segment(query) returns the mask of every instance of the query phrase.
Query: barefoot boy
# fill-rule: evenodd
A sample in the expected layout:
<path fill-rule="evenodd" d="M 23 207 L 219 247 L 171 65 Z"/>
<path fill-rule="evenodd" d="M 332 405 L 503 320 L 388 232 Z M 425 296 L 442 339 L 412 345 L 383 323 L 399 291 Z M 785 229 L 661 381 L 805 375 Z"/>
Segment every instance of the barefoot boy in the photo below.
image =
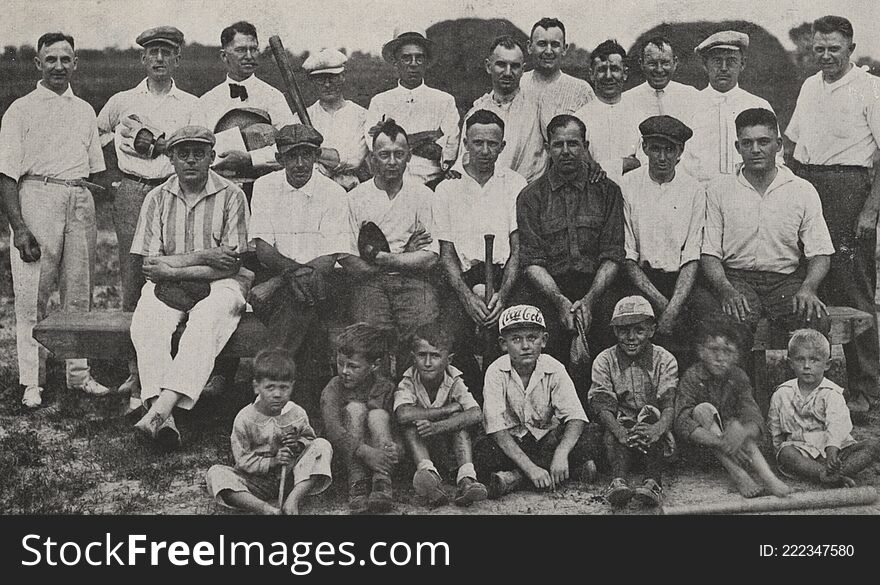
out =
<path fill-rule="evenodd" d="M 257 400 L 242 409 L 235 418 L 231 440 L 235 466 L 213 465 L 207 473 L 207 485 L 218 503 L 260 514 L 298 514 L 299 505 L 305 496 L 318 494 L 330 486 L 332 447 L 326 439 L 316 437 L 304 409 L 290 400 L 295 374 L 295 366 L 291 356 L 281 349 L 262 350 L 255 358 L 253 385 Z M 282 506 L 280 510 L 272 503 L 277 501 L 282 473 L 289 473 L 292 469 L 292 475 L 286 479 Z"/>
<path fill-rule="evenodd" d="M 355 514 L 389 512 L 393 504 L 392 486 L 390 476 L 398 460 L 398 451 L 392 435 L 390 409 L 395 385 L 379 373 L 382 361 L 393 348 L 388 331 L 365 323 L 356 323 L 346 328 L 337 338 L 337 374 L 324 388 L 321 398 L 321 410 L 326 434 L 336 450 L 340 452 L 348 472 L 350 511 Z"/>
<path fill-rule="evenodd" d="M 748 498 L 760 495 L 764 491 L 745 469 L 751 468 L 768 491 L 777 496 L 784 496 L 791 492 L 790 488 L 773 474 L 757 445 L 762 432 L 763 420 L 752 394 L 752 389 L 746 373 L 736 365 L 740 355 L 739 338 L 735 323 L 725 318 L 712 318 L 703 323 L 695 339 L 698 362 L 685 373 L 678 387 L 675 409 L 675 432 L 680 441 L 709 449 L 729 473 L 740 493 Z"/>
<path fill-rule="evenodd" d="M 394 396 L 394 410 L 397 421 L 404 429 L 404 436 L 417 468 L 413 478 L 413 485 L 417 494 L 423 498 L 429 506 L 440 506 L 448 500 L 441 486 L 441 477 L 431 458 L 432 452 L 443 460 L 452 454 L 458 470 L 456 480 L 458 490 L 454 502 L 462 507 L 487 498 L 487 488 L 477 480 L 473 462 L 470 429 L 481 424 L 482 416 L 480 407 L 467 388 L 459 370 L 449 365 L 449 351 L 452 343 L 448 336 L 435 322 L 418 327 L 412 337 L 411 348 L 414 364 L 404 374 Z"/>
<path fill-rule="evenodd" d="M 601 352 L 592 363 L 592 386 L 588 393 L 589 404 L 604 430 L 603 441 L 614 478 L 603 496 L 613 506 L 623 506 L 633 497 L 647 506 L 659 506 L 662 495 L 661 472 L 665 460 L 673 455 L 674 443 L 670 431 L 673 422 L 675 391 L 679 381 L 676 358 L 664 348 L 651 344 L 657 327 L 652 305 L 642 296 L 628 296 L 617 302 L 610 324 L 618 341 L 616 345 Z M 644 468 L 644 482 L 633 490 L 630 486 L 630 470 L 633 463 L 641 463 Z"/>
<path fill-rule="evenodd" d="M 849 411 L 841 387 L 824 377 L 829 366 L 830 344 L 820 332 L 809 329 L 801 329 L 794 332 L 788 344 L 788 360 L 797 377 L 780 385 L 772 396 L 768 416 L 768 424 L 781 474 L 799 476 L 830 485 L 853 487 L 856 482 L 851 478 L 874 461 L 880 460 L 880 440 L 873 438 L 857 442 L 851 437 L 852 424 Z"/>
<path fill-rule="evenodd" d="M 548 342 L 544 316 L 538 308 L 528 305 L 518 305 L 506 309 L 499 319 L 500 344 L 506 354 L 490 365 L 486 373 L 484 391 L 484 425 L 487 435 L 475 445 L 475 464 L 481 475 L 485 475 L 489 485 L 489 496 L 494 498 L 519 488 L 526 477 L 538 489 L 554 489 L 571 476 L 570 467 L 579 472 L 591 466 L 599 445 L 596 429 L 585 430 L 588 420 L 575 391 L 574 385 L 563 364 L 542 352 Z"/>

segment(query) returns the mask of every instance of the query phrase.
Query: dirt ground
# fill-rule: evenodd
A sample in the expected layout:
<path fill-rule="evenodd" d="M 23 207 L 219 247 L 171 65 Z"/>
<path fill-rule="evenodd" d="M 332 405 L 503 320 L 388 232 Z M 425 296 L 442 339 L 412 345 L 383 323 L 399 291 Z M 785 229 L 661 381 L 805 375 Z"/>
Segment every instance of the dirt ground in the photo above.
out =
<path fill-rule="evenodd" d="M 17 383 L 12 298 L 0 294 L 0 513 L 21 514 L 235 514 L 210 500 L 203 476 L 212 463 L 232 463 L 228 439 L 234 414 L 252 399 L 248 381 L 250 361 L 243 360 L 234 386 L 221 396 L 203 398 L 194 412 L 185 412 L 175 416 L 183 435 L 184 449 L 168 455 L 140 442 L 132 432 L 133 421 L 118 416 L 128 397 L 117 395 L 92 400 L 63 389 L 63 369 L 51 360 L 43 408 L 27 413 L 20 404 L 22 390 Z M 611 479 L 605 472 L 591 486 L 573 481 L 555 493 L 520 492 L 462 509 L 451 505 L 428 510 L 416 500 L 405 469 L 395 482 L 396 514 L 635 514 L 652 512 L 631 507 L 614 512 L 597 497 Z M 710 470 L 679 463 L 664 477 L 665 507 L 743 501 L 720 469 Z M 119 296 L 114 283 L 115 267 L 111 241 L 104 237 L 101 244 L 98 283 L 95 303 L 100 310 L 118 310 Z M 304 505 L 304 514 L 347 514 L 347 501 L 342 480 Z M 125 378 L 125 365 L 120 360 L 93 362 L 93 373 L 102 382 L 115 387 Z M 869 506 L 792 512 L 806 514 L 880 514 L 880 500 Z M 856 439 L 880 436 L 880 416 L 873 416 L 865 426 L 857 426 L 853 433 Z M 789 377 L 779 352 L 770 352 L 771 378 L 777 382 Z M 880 490 L 880 463 L 858 475 L 857 482 Z M 836 347 L 831 377 L 840 381 L 842 354 Z M 790 482 L 797 492 L 816 489 L 803 482 Z"/>

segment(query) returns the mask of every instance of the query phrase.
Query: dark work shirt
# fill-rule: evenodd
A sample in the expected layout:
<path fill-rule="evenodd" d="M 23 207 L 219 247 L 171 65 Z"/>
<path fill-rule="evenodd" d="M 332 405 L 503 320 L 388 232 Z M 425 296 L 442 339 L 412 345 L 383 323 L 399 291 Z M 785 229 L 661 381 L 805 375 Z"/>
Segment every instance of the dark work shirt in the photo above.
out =
<path fill-rule="evenodd" d="M 621 190 L 614 182 L 604 179 L 594 184 L 587 183 L 588 172 L 584 165 L 573 178 L 565 178 L 552 167 L 522 191 L 517 199 L 517 220 L 520 237 L 521 266 L 525 267 L 531 265 L 543 266 L 553 277 L 572 272 L 594 274 L 603 260 L 608 259 L 619 263 L 624 260 L 624 227 Z"/>
<path fill-rule="evenodd" d="M 741 368 L 734 366 L 725 379 L 719 380 L 710 375 L 703 365 L 699 362 L 687 370 L 680 380 L 676 396 L 674 430 L 679 439 L 686 440 L 700 425 L 693 417 L 693 408 L 702 402 L 710 403 L 717 409 L 723 423 L 736 419 L 743 425 L 754 422 L 763 433 L 764 425 L 763 418 L 753 396 L 752 388 L 747 375 Z"/>

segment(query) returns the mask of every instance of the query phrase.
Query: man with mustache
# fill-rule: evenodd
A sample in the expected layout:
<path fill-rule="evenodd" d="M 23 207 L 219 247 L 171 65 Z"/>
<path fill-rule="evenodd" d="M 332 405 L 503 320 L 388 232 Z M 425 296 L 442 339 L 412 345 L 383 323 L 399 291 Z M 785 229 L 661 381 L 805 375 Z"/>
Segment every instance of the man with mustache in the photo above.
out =
<path fill-rule="evenodd" d="M 733 175 L 741 159 L 734 145 L 736 141 L 735 118 L 744 110 L 752 108 L 773 109 L 767 101 L 742 89 L 737 83 L 746 63 L 745 52 L 750 44 L 748 35 L 735 31 L 721 31 L 710 36 L 696 47 L 695 51 L 701 58 L 708 75 L 709 86 L 699 92 L 699 99 L 694 101 L 689 122 L 694 134 L 693 142 L 684 155 L 683 164 L 686 171 L 705 185 L 717 175 Z M 779 164 L 783 163 L 781 151 L 776 159 Z"/>
<path fill-rule="evenodd" d="M 880 143 L 880 81 L 850 61 L 854 49 L 852 24 L 841 16 L 824 16 L 812 24 L 812 51 L 821 70 L 804 82 L 786 134 L 794 143 L 792 168 L 817 189 L 836 251 L 832 259 L 829 277 L 823 282 L 823 294 L 830 304 L 850 306 L 873 315 L 876 280 L 875 252 L 877 219 L 880 208 L 880 173 L 874 171 L 873 181 L 869 177 Z M 861 415 L 880 404 L 880 357 L 878 353 L 878 328 L 875 320 L 874 326 L 844 347 L 849 385 L 849 405 L 851 413 Z"/>
<path fill-rule="evenodd" d="M 61 293 L 61 311 L 91 311 L 96 241 L 95 205 L 85 179 L 94 180 L 105 168 L 94 110 L 88 103 L 73 94 L 69 81 L 78 66 L 73 37 L 57 32 L 44 34 L 38 40 L 34 63 L 42 78 L 33 91 L 14 101 L 4 113 L 0 127 L 0 190 L 2 205 L 11 229 L 10 259 L 15 300 L 16 340 L 20 384 L 25 387 L 22 402 L 27 409 L 41 406 L 46 374 L 46 352 L 32 336 L 33 327 L 45 314 L 50 294 L 57 283 Z M 92 378 L 86 359 L 71 359 L 66 362 L 66 386 L 94 395 L 105 395 L 109 390 Z"/>
<path fill-rule="evenodd" d="M 427 68 L 433 57 L 433 42 L 420 30 L 406 29 L 396 33 L 394 38 L 382 47 L 382 58 L 395 67 L 398 77 L 398 86 L 373 96 L 368 109 L 365 122 L 365 137 L 367 146 L 372 150 L 372 138 L 383 121 L 393 120 L 412 137 L 410 162 L 407 166 L 409 174 L 425 184 L 430 184 L 433 188 L 453 165 L 459 153 L 459 116 L 453 95 L 425 85 L 424 79 Z M 439 137 L 422 136 L 422 133 L 439 131 L 443 134 Z"/>
<path fill-rule="evenodd" d="M 184 34 L 173 26 L 160 26 L 143 31 L 135 40 L 142 48 L 141 61 L 146 71 L 146 77 L 137 87 L 112 95 L 98 116 L 98 127 L 108 166 L 117 166 L 123 175 L 113 198 L 113 219 L 118 243 L 123 311 L 133 312 L 145 281 L 141 269 L 141 256 L 129 254 L 140 210 L 146 194 L 173 174 L 174 170 L 166 151 L 166 139 L 173 131 L 184 126 L 201 123 L 201 115 L 198 98 L 180 89 L 172 78 L 181 61 L 181 48 L 184 43 Z M 140 386 L 136 359 L 129 362 L 129 377 L 118 389 L 131 395 L 131 407 L 140 406 Z"/>
<path fill-rule="evenodd" d="M 646 42 L 639 53 L 638 60 L 645 82 L 625 92 L 626 96 L 633 101 L 638 109 L 648 116 L 670 116 L 687 123 L 691 113 L 694 101 L 698 94 L 698 89 L 672 80 L 680 62 L 668 38 L 661 36 L 654 36 Z"/>
<path fill-rule="evenodd" d="M 598 99 L 588 103 L 573 114 L 585 123 L 588 149 L 590 155 L 608 174 L 611 179 L 618 183 L 624 174 L 640 166 L 636 155 L 639 144 L 638 124 L 647 116 L 639 110 L 627 94 L 623 94 L 623 85 L 627 78 L 626 52 L 616 41 L 606 40 L 594 49 L 590 56 L 590 76 Z"/>

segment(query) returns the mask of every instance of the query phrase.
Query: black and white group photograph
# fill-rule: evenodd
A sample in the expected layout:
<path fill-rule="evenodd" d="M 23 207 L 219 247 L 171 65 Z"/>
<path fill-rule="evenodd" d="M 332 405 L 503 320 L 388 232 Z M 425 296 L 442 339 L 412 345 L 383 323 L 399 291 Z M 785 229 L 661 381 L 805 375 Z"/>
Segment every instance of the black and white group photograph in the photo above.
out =
<path fill-rule="evenodd" d="M 880 503 L 880 352 L 877 285 L 880 140 L 880 6 L 869 0 L 656 0 L 516 2 L 512 0 L 249 0 L 5 0 L 0 22 L 0 514 L 16 516 L 471 515 L 879 515 Z M 825 535 L 816 542 L 846 545 Z"/>

